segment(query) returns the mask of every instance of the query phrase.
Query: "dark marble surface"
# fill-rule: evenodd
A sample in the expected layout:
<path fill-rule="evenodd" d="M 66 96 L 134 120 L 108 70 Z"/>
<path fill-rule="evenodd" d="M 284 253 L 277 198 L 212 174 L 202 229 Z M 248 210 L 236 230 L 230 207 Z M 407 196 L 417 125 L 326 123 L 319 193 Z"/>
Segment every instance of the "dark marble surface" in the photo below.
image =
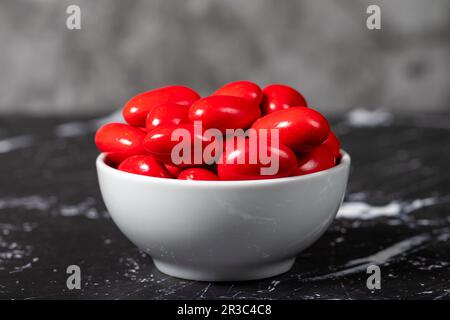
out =
<path fill-rule="evenodd" d="M 259 281 L 235 283 L 210 283 L 186 281 L 169 277 L 157 271 L 151 260 L 124 237 L 108 216 L 98 188 L 94 163 L 97 152 L 93 144 L 93 129 L 100 120 L 84 120 L 21 118 L 0 118 L 0 298 L 5 299 L 81 299 L 213 299 L 222 298 L 245 299 L 367 299 L 390 298 L 413 299 L 450 299 L 450 116 L 396 115 L 380 111 L 355 110 L 332 122 L 345 147 L 352 157 L 352 170 L 346 198 L 339 215 L 327 233 L 314 245 L 299 255 L 292 270 L 278 277 Z M 80 265 L 82 274 L 82 289 L 69 291 L 66 286 L 66 267 L 73 264 Z M 369 290 L 366 286 L 366 267 L 375 263 L 381 267 L 381 290 Z"/>

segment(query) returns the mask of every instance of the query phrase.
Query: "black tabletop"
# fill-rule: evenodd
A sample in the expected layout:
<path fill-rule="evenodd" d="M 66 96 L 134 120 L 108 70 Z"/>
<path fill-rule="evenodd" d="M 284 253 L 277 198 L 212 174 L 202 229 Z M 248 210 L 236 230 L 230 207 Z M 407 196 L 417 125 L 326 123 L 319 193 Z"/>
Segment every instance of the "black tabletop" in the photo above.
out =
<path fill-rule="evenodd" d="M 389 298 L 412 299 L 449 299 L 450 292 L 450 116 L 410 115 L 394 115 L 381 111 L 355 110 L 331 122 L 344 148 L 352 156 L 352 168 L 346 197 L 338 217 L 327 232 L 311 247 L 299 255 L 293 269 L 280 276 L 258 281 L 227 283 L 212 283 L 181 280 L 167 276 L 156 270 L 151 260 L 122 235 L 107 213 L 99 191 L 94 163 L 97 152 L 93 143 L 93 130 L 103 120 L 56 118 L 0 117 L 0 299 L 188 299 L 370 299 Z M 66 283 L 68 265 L 78 265 L 81 270 L 81 289 L 68 290 Z M 367 268 L 375 264 L 381 269 L 381 289 L 367 289 Z"/>

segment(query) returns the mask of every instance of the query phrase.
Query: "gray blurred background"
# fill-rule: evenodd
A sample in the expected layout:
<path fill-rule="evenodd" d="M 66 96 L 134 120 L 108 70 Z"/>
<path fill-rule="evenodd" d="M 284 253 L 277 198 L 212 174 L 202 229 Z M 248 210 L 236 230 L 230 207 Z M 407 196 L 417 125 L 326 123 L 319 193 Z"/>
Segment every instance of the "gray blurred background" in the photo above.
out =
<path fill-rule="evenodd" d="M 358 107 L 435 112 L 450 112 L 449 79 L 450 0 L 295 0 L 161 0 L 139 1 L 109 0 L 0 0 L 0 114 L 95 114 L 108 112 L 121 107 L 127 99 L 138 92 L 169 84 L 187 84 L 205 95 L 222 84 L 238 79 L 249 79 L 263 85 L 276 82 L 289 84 L 303 92 L 310 104 L 327 113 L 339 112 Z M 371 31 L 366 28 L 366 7 L 371 4 L 379 4 L 382 11 L 382 31 Z M 66 29 L 66 7 L 72 4 L 80 5 L 82 12 L 82 29 L 73 31 Z"/>

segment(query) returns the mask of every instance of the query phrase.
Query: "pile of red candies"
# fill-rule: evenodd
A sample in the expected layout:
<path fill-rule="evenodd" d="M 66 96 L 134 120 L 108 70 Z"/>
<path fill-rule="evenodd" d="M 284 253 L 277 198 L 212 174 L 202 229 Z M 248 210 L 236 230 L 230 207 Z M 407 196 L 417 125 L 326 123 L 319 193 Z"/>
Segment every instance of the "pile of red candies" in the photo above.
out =
<path fill-rule="evenodd" d="M 108 123 L 97 130 L 95 142 L 99 151 L 107 153 L 107 163 L 120 170 L 135 174 L 162 178 L 192 180 L 244 180 L 269 179 L 303 175 L 328 169 L 336 165 L 340 159 L 340 142 L 330 129 L 328 122 L 323 115 L 307 106 L 307 102 L 301 93 L 287 85 L 273 84 L 262 89 L 255 83 L 248 81 L 236 81 L 225 85 L 209 96 L 202 98 L 193 90 L 187 87 L 177 85 L 164 87 L 139 94 L 128 101 L 123 110 L 123 117 L 127 123 Z M 178 128 L 183 128 L 192 133 L 192 145 L 195 138 L 204 139 L 196 136 L 194 125 L 200 122 L 203 130 L 213 128 L 225 134 L 225 129 L 254 129 L 257 133 L 262 129 L 277 129 L 279 136 L 278 147 L 269 146 L 269 153 L 278 156 L 279 166 L 276 174 L 266 175 L 261 174 L 261 168 L 267 164 L 259 163 L 238 163 L 232 161 L 236 154 L 244 154 L 248 160 L 248 148 L 237 150 L 243 146 L 248 147 L 248 143 L 236 144 L 234 152 L 223 151 L 222 161 L 217 164 L 203 164 L 192 165 L 182 163 L 175 165 L 171 158 L 171 150 L 178 142 L 171 139 L 172 132 Z"/>

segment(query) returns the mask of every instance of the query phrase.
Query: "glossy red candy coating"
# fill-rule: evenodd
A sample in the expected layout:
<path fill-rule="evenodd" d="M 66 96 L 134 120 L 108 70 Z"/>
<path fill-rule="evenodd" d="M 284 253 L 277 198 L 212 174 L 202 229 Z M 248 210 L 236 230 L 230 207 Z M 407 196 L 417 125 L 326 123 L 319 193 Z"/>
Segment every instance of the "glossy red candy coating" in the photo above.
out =
<path fill-rule="evenodd" d="M 239 129 L 237 128 L 247 129 L 257 119 L 258 119 L 261 113 L 258 105 L 252 103 L 242 98 L 230 96 L 217 96 L 210 96 L 199 100 L 192 105 L 189 109 L 189 118 L 191 122 L 197 121 L 201 121 L 202 125 L 205 129 L 212 128 L 218 129 L 224 134 L 226 129 Z"/>
<path fill-rule="evenodd" d="M 325 145 L 322 145 L 307 153 L 299 155 L 298 160 L 297 167 L 293 174 L 294 176 L 298 176 L 312 173 L 317 172 L 331 168 L 335 166 L 335 158 L 331 150 Z"/>
<path fill-rule="evenodd" d="M 115 167 L 116 167 L 124 160 L 134 155 L 132 153 L 122 152 L 113 152 L 107 154 L 107 158 L 110 162 L 110 166 Z M 136 154 L 142 154 L 146 152 L 144 152 L 139 152 Z"/>
<path fill-rule="evenodd" d="M 95 144 L 100 151 L 108 153 L 108 158 L 112 161 L 117 163 L 133 155 L 144 154 L 144 151 L 142 143 L 146 133 L 139 128 L 136 128 L 126 124 L 118 123 L 109 123 L 99 128 L 96 133 L 95 138 Z"/>
<path fill-rule="evenodd" d="M 269 175 L 263 175 L 260 168 L 272 166 L 269 164 L 261 164 L 261 159 L 258 155 L 256 163 L 250 163 L 250 153 L 255 154 L 259 154 L 258 150 L 250 150 L 249 141 L 247 138 L 244 144 L 237 143 L 233 149 L 224 151 L 221 162 L 217 166 L 217 171 L 221 180 L 249 180 L 272 179 L 286 177 L 290 176 L 295 169 L 297 164 L 297 160 L 295 155 L 292 150 L 281 144 L 277 148 L 269 144 L 267 148 L 267 154 L 269 157 L 274 156 L 278 157 L 278 169 L 275 174 Z M 243 157 L 245 163 L 238 163 L 240 157 Z M 242 144 L 244 147 L 242 150 Z"/>
<path fill-rule="evenodd" d="M 233 96 L 242 98 L 247 100 L 250 102 L 259 106 L 262 100 L 262 92 L 260 87 L 256 84 L 250 81 L 243 80 L 239 80 L 226 84 L 217 90 L 211 95 Z"/>
<path fill-rule="evenodd" d="M 325 144 L 328 148 L 329 147 L 336 159 L 340 159 L 341 156 L 340 151 L 340 142 L 334 133 L 330 130 L 329 134 L 327 138 L 323 143 L 324 146 Z"/>
<path fill-rule="evenodd" d="M 280 143 L 289 147 L 296 152 L 307 152 L 320 145 L 328 137 L 329 131 L 329 124 L 325 117 L 315 110 L 305 107 L 298 107 L 277 111 L 264 116 L 259 119 L 250 127 L 257 130 L 264 129 L 278 129 L 279 131 Z"/>
<path fill-rule="evenodd" d="M 123 116 L 127 123 L 133 126 L 144 127 L 145 125 L 148 114 L 154 107 L 163 103 L 170 102 L 186 106 L 189 106 L 201 97 L 193 90 L 187 87 L 178 85 L 174 85 L 152 90 L 150 91 L 139 94 L 130 99 L 125 105 L 123 111 Z"/>
<path fill-rule="evenodd" d="M 220 180 L 218 176 L 214 173 L 206 169 L 202 168 L 190 168 L 183 171 L 179 174 L 177 179 L 184 180 L 199 180 L 216 181 Z"/>
<path fill-rule="evenodd" d="M 261 108 L 263 114 L 268 114 L 277 111 L 287 109 L 291 107 L 309 107 L 303 95 L 296 90 L 286 85 L 278 84 L 273 84 L 268 86 L 263 89 L 263 97 L 262 101 Z"/>
<path fill-rule="evenodd" d="M 177 125 L 189 122 L 188 113 L 189 107 L 169 102 L 154 107 L 148 114 L 146 121 L 146 127 L 148 132 L 160 126 Z"/>
<path fill-rule="evenodd" d="M 158 162 L 155 158 L 149 155 L 137 155 L 126 159 L 120 164 L 118 168 L 119 170 L 135 174 L 155 177 L 164 178 L 172 178 L 172 177 L 163 165 Z"/>
<path fill-rule="evenodd" d="M 173 178 L 177 178 L 179 174 L 183 171 L 183 168 L 178 167 L 173 165 L 166 164 L 162 164 L 166 167 L 167 170 Z"/>
<path fill-rule="evenodd" d="M 149 132 L 144 139 L 143 144 L 145 151 L 149 154 L 153 156 L 159 161 L 165 164 L 175 165 L 181 167 L 192 166 L 194 165 L 195 143 L 197 143 L 203 147 L 206 143 L 203 137 L 203 131 L 196 131 L 193 124 L 182 124 L 177 126 L 169 126 L 159 127 Z M 190 153 L 191 155 L 189 163 L 185 163 L 177 164 L 173 162 L 171 157 L 173 148 L 182 141 L 185 141 L 181 138 L 173 139 L 171 138 L 174 131 L 179 129 L 183 129 L 189 133 L 188 142 L 190 145 Z M 205 163 L 198 163 L 195 165 L 202 165 Z M 203 160 L 202 154 L 200 154 L 201 161 Z"/>

